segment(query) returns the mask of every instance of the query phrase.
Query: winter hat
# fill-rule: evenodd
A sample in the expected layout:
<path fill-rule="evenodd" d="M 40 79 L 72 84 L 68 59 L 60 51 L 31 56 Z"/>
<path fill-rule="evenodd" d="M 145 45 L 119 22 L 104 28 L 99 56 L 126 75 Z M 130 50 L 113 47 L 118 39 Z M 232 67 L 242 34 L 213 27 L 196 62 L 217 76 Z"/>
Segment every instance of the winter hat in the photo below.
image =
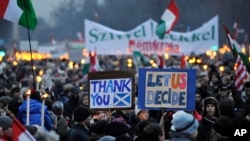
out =
<path fill-rule="evenodd" d="M 0 128 L 1 126 L 3 131 L 4 131 L 8 129 L 8 128 L 12 128 L 12 119 L 8 116 L 3 115 L 1 116 L 0 117 Z"/>
<path fill-rule="evenodd" d="M 116 138 L 112 136 L 108 135 L 102 137 L 97 141 L 115 141 Z"/>
<path fill-rule="evenodd" d="M 131 127 L 124 118 L 120 117 L 122 118 L 116 118 L 112 121 L 117 122 L 118 122 L 122 123 L 128 127 L 129 129 Z"/>
<path fill-rule="evenodd" d="M 129 132 L 129 128 L 124 124 L 119 122 L 109 122 L 107 126 L 105 132 L 106 135 L 110 135 L 116 137 L 118 136 Z"/>
<path fill-rule="evenodd" d="M 203 98 L 202 105 L 203 108 L 202 112 L 202 116 L 208 115 L 207 114 L 207 112 L 205 108 L 208 104 L 211 104 L 215 106 L 215 116 L 218 117 L 220 116 L 220 111 L 218 106 L 218 102 L 216 98 L 212 97 L 208 97 L 204 99 Z"/>
<path fill-rule="evenodd" d="M 99 120 L 90 126 L 90 130 L 94 133 L 99 134 L 104 134 L 104 132 L 108 124 L 108 122 L 104 120 Z"/>
<path fill-rule="evenodd" d="M 74 114 L 74 120 L 77 122 L 81 122 L 88 118 L 90 116 L 91 112 L 86 108 L 82 106 L 79 106 L 75 109 Z"/>
<path fill-rule="evenodd" d="M 41 101 L 41 96 L 40 92 L 35 90 L 31 90 L 30 98 L 33 99 L 40 101 Z"/>
<path fill-rule="evenodd" d="M 213 129 L 218 133 L 221 135 L 228 137 L 232 135 L 232 130 L 231 130 L 233 126 L 233 122 L 229 117 L 225 116 L 221 116 L 215 123 L 214 125 L 213 123 Z"/>
<path fill-rule="evenodd" d="M 146 109 L 139 109 L 137 105 L 135 107 L 135 115 L 138 116 L 140 112 L 148 110 Z"/>
<path fill-rule="evenodd" d="M 193 134 L 197 129 L 199 125 L 199 123 L 194 117 L 194 116 L 190 114 L 183 111 L 177 111 L 177 112 L 173 114 L 173 118 L 171 122 L 172 123 L 171 130 L 178 133 L 182 133 Z"/>
<path fill-rule="evenodd" d="M 231 100 L 227 98 L 222 98 L 219 102 L 219 107 L 221 115 L 232 117 L 234 114 L 234 102 Z"/>

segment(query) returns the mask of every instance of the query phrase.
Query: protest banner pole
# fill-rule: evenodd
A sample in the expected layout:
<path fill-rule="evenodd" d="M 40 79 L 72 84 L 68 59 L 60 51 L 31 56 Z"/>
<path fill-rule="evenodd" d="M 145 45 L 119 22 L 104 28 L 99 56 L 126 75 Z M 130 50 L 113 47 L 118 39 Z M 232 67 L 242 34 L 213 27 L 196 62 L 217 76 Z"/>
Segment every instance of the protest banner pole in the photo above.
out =
<path fill-rule="evenodd" d="M 165 127 L 165 120 L 164 115 L 165 117 L 164 112 L 164 108 L 162 108 L 162 128 L 164 131 Z"/>
<path fill-rule="evenodd" d="M 109 122 L 111 122 L 111 108 L 109 106 L 108 114 Z"/>

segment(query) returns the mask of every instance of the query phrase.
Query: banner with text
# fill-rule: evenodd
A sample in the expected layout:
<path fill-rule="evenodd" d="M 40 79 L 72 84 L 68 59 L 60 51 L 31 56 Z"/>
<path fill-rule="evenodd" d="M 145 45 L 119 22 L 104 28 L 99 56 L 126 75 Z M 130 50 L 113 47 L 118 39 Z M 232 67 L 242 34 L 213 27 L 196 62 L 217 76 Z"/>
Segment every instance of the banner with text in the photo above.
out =
<path fill-rule="evenodd" d="M 134 86 L 135 82 L 134 78 L 135 72 L 133 71 L 108 71 L 104 72 L 92 72 L 88 74 L 89 97 L 89 105 L 90 109 L 128 109 L 133 108 L 134 104 Z"/>
<path fill-rule="evenodd" d="M 196 78 L 196 70 L 192 69 L 147 69 L 143 68 L 139 69 L 139 73 L 138 106 L 140 108 L 157 109 L 161 108 L 172 109 L 195 110 L 195 98 L 196 80 L 193 78 Z"/>
<path fill-rule="evenodd" d="M 85 41 L 86 49 L 91 50 L 96 50 L 98 54 L 109 54 L 128 55 L 132 54 L 132 50 L 139 50 L 143 53 L 147 54 L 158 53 L 167 53 L 171 55 L 177 55 L 179 56 L 183 54 L 188 55 L 192 52 L 195 52 L 195 54 L 202 54 L 211 49 L 218 49 L 218 44 L 219 40 L 218 33 L 218 16 L 215 16 L 210 20 L 199 28 L 195 30 L 188 32 L 183 33 L 171 31 L 170 34 L 166 34 L 163 40 L 159 39 L 156 34 L 156 29 L 157 23 L 151 19 L 150 19 L 138 26 L 132 30 L 126 32 L 115 30 L 105 26 L 89 20 L 85 20 Z"/>

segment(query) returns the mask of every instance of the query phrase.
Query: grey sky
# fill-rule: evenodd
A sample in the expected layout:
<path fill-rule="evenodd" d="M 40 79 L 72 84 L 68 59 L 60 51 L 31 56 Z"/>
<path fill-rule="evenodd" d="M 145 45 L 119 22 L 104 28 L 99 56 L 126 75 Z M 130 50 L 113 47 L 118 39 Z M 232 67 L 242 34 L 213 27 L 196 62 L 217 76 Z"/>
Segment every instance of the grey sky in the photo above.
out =
<path fill-rule="evenodd" d="M 57 7 L 58 4 L 64 2 L 68 0 L 32 0 L 32 3 L 35 10 L 37 16 L 45 18 L 46 21 L 49 22 L 51 17 L 50 18 L 50 14 L 53 8 Z"/>

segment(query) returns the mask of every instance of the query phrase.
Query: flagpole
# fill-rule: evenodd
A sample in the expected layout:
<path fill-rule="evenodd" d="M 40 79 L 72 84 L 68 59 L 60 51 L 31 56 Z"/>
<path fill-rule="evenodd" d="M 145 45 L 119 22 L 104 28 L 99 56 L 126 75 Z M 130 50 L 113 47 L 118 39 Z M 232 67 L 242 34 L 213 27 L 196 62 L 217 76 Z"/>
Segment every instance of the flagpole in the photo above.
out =
<path fill-rule="evenodd" d="M 24 5 L 25 9 L 24 9 L 26 17 L 27 28 L 28 36 L 29 46 L 30 52 L 31 58 L 30 56 L 31 62 L 32 71 L 33 77 L 33 81 L 34 85 L 33 88 L 36 88 L 35 71 L 34 70 L 34 63 L 32 57 L 33 59 L 32 52 L 31 44 L 30 35 L 29 27 L 28 18 L 27 9 L 26 0 L 22 0 L 24 1 Z"/>

